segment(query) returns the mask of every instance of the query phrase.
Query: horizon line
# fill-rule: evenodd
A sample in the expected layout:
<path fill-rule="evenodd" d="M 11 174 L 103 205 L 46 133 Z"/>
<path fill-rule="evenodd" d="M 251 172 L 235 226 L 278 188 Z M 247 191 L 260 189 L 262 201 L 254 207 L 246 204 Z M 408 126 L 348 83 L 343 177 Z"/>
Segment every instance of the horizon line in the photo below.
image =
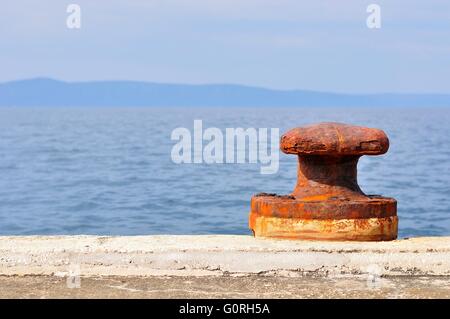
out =
<path fill-rule="evenodd" d="M 259 89 L 278 92 L 308 92 L 313 93 L 351 96 L 398 95 L 419 95 L 424 96 L 428 95 L 439 96 L 450 96 L 450 93 L 434 92 L 394 92 L 390 91 L 386 92 L 373 92 L 355 93 L 331 91 L 322 90 L 302 89 L 298 88 L 294 89 L 285 89 L 271 88 L 263 86 L 245 84 L 220 82 L 206 83 L 191 83 L 169 82 L 161 82 L 145 80 L 126 80 L 122 79 L 94 80 L 63 80 L 58 78 L 43 76 L 39 76 L 35 77 L 25 78 L 20 79 L 10 80 L 0 82 L 1 85 L 17 82 L 21 82 L 43 80 L 58 82 L 68 84 L 79 84 L 100 83 L 104 83 L 108 82 L 113 83 L 124 82 L 146 84 L 191 86 L 232 86 L 246 88 Z"/>

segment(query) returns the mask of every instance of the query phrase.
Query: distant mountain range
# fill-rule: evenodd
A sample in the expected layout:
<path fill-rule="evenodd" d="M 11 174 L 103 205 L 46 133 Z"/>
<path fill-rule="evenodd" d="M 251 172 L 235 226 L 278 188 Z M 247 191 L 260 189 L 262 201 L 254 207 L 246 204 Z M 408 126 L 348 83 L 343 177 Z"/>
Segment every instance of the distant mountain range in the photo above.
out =
<path fill-rule="evenodd" d="M 148 82 L 123 81 L 66 82 L 45 78 L 32 79 L 0 83 L 0 106 L 56 106 L 60 107 L 69 106 L 204 106 L 208 107 L 221 106 L 284 106 L 384 106 L 450 106 L 450 94 L 398 94 L 394 93 L 378 94 L 344 94 L 299 90 L 277 90 L 238 85 L 219 84 L 197 85 L 152 83 Z"/>

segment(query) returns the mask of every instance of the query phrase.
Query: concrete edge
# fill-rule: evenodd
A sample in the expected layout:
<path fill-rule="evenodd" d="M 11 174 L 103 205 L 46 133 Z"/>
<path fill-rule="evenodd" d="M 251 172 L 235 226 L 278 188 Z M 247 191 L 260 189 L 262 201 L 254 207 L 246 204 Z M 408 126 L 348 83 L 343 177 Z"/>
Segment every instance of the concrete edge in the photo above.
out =
<path fill-rule="evenodd" d="M 0 236 L 0 275 L 12 276 L 31 275 L 50 275 L 61 276 L 78 275 L 87 277 L 96 276 L 243 276 L 251 275 L 272 276 L 338 276 L 373 274 L 384 276 L 450 276 L 450 237 L 426 237 L 405 239 L 388 242 L 329 242 L 259 239 L 248 236 L 226 235 L 214 235 L 184 236 L 162 235 L 156 236 Z"/>

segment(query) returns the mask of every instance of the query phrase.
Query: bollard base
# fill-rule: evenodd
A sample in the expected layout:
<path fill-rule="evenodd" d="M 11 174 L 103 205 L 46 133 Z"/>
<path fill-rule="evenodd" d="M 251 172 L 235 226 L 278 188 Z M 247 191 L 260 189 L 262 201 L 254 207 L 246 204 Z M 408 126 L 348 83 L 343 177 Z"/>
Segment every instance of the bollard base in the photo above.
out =
<path fill-rule="evenodd" d="M 303 201 L 290 196 L 281 196 L 265 194 L 253 196 L 249 221 L 249 226 L 255 237 L 265 237 L 308 240 L 355 241 L 385 241 L 397 239 L 398 229 L 398 218 L 396 214 L 396 203 L 395 199 L 378 196 L 370 196 L 365 199 L 352 200 L 346 199 L 332 199 L 321 201 Z"/>
<path fill-rule="evenodd" d="M 251 227 L 255 237 L 264 237 L 305 240 L 355 241 L 387 241 L 397 239 L 397 234 L 398 220 L 397 216 L 382 218 L 354 219 L 326 220 L 289 219 L 273 217 L 256 216 L 250 215 Z"/>

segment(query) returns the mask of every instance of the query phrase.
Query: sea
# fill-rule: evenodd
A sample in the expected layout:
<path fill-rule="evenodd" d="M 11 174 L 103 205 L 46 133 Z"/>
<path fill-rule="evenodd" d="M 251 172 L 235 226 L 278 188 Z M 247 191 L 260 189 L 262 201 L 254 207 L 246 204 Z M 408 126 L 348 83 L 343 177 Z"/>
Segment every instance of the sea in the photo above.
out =
<path fill-rule="evenodd" d="M 171 138 L 174 130 L 181 127 L 193 133 L 195 120 L 202 120 L 203 129 L 216 128 L 225 133 L 227 128 L 278 128 L 281 134 L 291 128 L 319 122 L 338 122 L 384 129 L 390 140 L 390 148 L 387 154 L 380 156 L 363 156 L 358 164 L 358 182 L 365 193 L 393 197 L 398 200 L 399 237 L 450 235 L 450 108 L 419 108 L 403 107 L 389 108 L 380 106 L 359 108 L 327 107 L 254 108 L 188 107 L 109 108 L 69 107 L 54 108 L 30 107 L 0 107 L 0 235 L 41 235 L 84 234 L 109 235 L 184 234 L 249 234 L 248 217 L 251 196 L 260 192 L 288 194 L 293 190 L 296 179 L 297 161 L 296 156 L 279 153 L 279 170 L 271 174 L 261 174 L 261 163 L 175 163 L 171 154 L 177 141 Z"/>

